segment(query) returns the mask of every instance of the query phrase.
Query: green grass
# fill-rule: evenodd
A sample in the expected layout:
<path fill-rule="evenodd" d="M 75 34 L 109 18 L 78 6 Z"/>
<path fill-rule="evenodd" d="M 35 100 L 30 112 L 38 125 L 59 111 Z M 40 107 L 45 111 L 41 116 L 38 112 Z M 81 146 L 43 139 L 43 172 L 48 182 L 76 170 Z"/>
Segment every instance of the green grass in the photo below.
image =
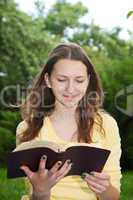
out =
<path fill-rule="evenodd" d="M 6 170 L 0 168 L 0 200 L 20 200 L 22 195 L 25 193 L 25 188 L 23 179 L 19 178 L 20 179 L 7 179 L 6 176 Z M 122 187 L 121 198 L 120 200 L 133 200 L 133 190 L 132 186 L 133 180 L 133 172 L 129 171 L 123 173 L 122 183 Z"/>
<path fill-rule="evenodd" d="M 133 200 L 133 185 L 132 187 L 133 183 L 133 171 L 128 172 L 130 171 L 126 172 L 123 173 L 122 183 L 121 192 L 122 190 L 121 195 L 121 199 L 119 200 Z"/>
<path fill-rule="evenodd" d="M 0 200 L 20 200 L 22 195 L 24 194 L 25 189 L 24 182 L 21 178 L 17 179 L 7 179 L 6 176 L 6 170 L 0 168 Z"/>

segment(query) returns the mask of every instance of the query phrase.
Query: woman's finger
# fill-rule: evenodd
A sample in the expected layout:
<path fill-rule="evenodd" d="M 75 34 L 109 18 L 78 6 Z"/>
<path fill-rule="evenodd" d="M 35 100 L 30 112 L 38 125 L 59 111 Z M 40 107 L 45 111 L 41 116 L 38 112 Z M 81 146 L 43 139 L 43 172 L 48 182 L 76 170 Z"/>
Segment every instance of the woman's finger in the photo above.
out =
<path fill-rule="evenodd" d="M 103 172 L 102 173 L 94 172 L 90 172 L 91 175 L 97 178 L 105 180 L 110 179 L 110 176 L 107 174 Z"/>
<path fill-rule="evenodd" d="M 100 194 L 102 192 L 98 189 L 97 189 L 93 186 L 88 184 L 88 185 L 91 190 L 97 194 Z"/>
<path fill-rule="evenodd" d="M 101 192 L 105 191 L 106 187 L 104 185 L 100 184 L 98 184 L 98 183 L 93 181 L 89 179 L 86 179 L 88 185 L 91 187 L 96 188 L 94 189 Z"/>
<path fill-rule="evenodd" d="M 62 174 L 68 167 L 71 162 L 71 160 L 66 160 L 62 167 L 60 168 L 59 172 Z"/>
<path fill-rule="evenodd" d="M 39 167 L 39 169 L 38 167 L 39 172 L 44 172 L 46 165 L 47 156 L 45 155 L 43 155 L 40 160 Z"/>
<path fill-rule="evenodd" d="M 60 169 L 56 174 L 56 178 L 57 176 L 56 180 L 57 182 L 65 176 L 70 170 L 72 166 L 72 163 L 67 163 L 66 169 L 65 167 L 62 171 L 62 168 L 60 172 Z"/>
<path fill-rule="evenodd" d="M 34 172 L 33 172 L 28 168 L 30 167 L 25 166 L 21 166 L 20 169 L 24 171 L 28 178 L 31 179 L 34 174 Z"/>
<path fill-rule="evenodd" d="M 51 175 L 58 171 L 62 163 L 62 161 L 57 161 L 54 165 L 49 171 L 50 176 Z"/>
<path fill-rule="evenodd" d="M 109 181 L 106 177 L 106 180 L 105 177 L 100 178 L 102 177 L 98 176 L 96 176 L 88 174 L 87 173 L 84 179 L 88 182 L 89 181 L 90 182 L 91 181 L 100 185 L 104 187 L 108 187 L 109 185 Z"/>
<path fill-rule="evenodd" d="M 66 160 L 68 161 L 65 161 L 64 165 L 59 169 L 61 170 L 58 170 L 56 174 L 55 175 L 55 176 L 60 177 L 62 177 L 66 175 L 71 168 L 72 164 L 70 160 Z"/>

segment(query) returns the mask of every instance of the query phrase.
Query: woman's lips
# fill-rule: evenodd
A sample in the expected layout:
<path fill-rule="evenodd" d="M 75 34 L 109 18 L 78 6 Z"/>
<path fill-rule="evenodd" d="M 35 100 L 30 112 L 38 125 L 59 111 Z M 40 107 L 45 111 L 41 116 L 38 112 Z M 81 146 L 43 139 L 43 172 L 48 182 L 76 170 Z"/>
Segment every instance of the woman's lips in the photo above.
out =
<path fill-rule="evenodd" d="M 71 100 L 77 96 L 77 95 L 72 96 L 66 95 L 62 95 L 66 98 L 64 99 Z"/>

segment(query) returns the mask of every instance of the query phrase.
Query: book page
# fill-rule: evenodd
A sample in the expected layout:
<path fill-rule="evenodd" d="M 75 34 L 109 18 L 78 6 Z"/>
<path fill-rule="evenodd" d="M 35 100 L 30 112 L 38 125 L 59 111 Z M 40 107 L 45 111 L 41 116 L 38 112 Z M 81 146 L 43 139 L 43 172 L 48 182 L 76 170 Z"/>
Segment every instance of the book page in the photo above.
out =
<path fill-rule="evenodd" d="M 42 141 L 32 140 L 30 141 L 24 142 L 17 146 L 13 151 L 14 152 L 23 150 L 35 148 L 42 147 L 47 147 L 57 152 L 59 152 L 59 150 L 61 147 L 61 146 L 53 142 L 49 141 L 45 140 L 47 141 Z"/>
<path fill-rule="evenodd" d="M 37 140 L 32 140 L 30 141 L 24 142 L 17 146 L 13 151 L 13 152 L 15 151 L 19 151 L 33 148 L 42 147 L 47 147 L 55 151 L 56 152 L 60 152 L 64 151 L 68 148 L 72 146 L 82 146 L 95 147 L 100 148 L 99 143 L 89 143 L 91 144 L 87 143 L 71 142 L 64 144 L 66 145 L 62 144 L 58 144 L 54 142 L 46 140 L 45 141 L 39 140 L 41 141 Z"/>

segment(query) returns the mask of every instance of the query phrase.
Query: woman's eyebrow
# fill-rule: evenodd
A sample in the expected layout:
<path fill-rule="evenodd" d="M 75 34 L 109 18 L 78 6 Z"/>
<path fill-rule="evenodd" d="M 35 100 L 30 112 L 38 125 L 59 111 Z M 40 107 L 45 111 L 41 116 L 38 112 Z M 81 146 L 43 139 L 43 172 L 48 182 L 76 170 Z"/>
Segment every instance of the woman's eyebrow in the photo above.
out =
<path fill-rule="evenodd" d="M 57 74 L 57 76 L 63 77 L 66 78 L 71 76 L 61 75 L 63 74 Z M 83 76 L 76 76 L 76 78 L 86 78 Z"/>

